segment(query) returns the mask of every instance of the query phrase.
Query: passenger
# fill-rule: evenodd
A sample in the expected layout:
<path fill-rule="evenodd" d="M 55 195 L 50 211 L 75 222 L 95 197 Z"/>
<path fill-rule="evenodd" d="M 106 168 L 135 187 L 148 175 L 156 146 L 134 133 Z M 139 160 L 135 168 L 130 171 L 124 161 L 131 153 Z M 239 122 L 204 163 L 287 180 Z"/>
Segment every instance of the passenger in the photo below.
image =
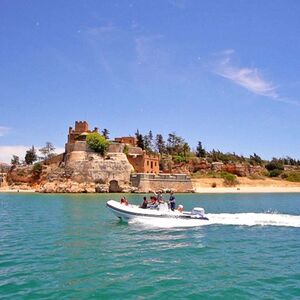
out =
<path fill-rule="evenodd" d="M 169 201 L 171 210 L 174 211 L 176 206 L 176 200 L 174 195 L 172 191 L 171 190 Z"/>
<path fill-rule="evenodd" d="M 164 203 L 164 202 L 161 191 L 157 191 L 159 192 L 156 194 L 156 196 L 158 203 Z"/>
<path fill-rule="evenodd" d="M 178 205 L 177 211 L 181 213 L 183 213 L 183 205 L 179 204 L 181 205 Z"/>
<path fill-rule="evenodd" d="M 128 200 L 124 197 L 122 197 L 120 201 L 121 204 L 128 206 Z"/>
<path fill-rule="evenodd" d="M 151 196 L 150 198 L 151 202 L 152 205 L 156 205 L 157 203 L 157 198 L 155 196 Z"/>
<path fill-rule="evenodd" d="M 147 209 L 148 203 L 147 199 L 146 198 L 145 196 L 143 199 L 143 201 L 140 207 L 140 208 L 145 209 Z"/>

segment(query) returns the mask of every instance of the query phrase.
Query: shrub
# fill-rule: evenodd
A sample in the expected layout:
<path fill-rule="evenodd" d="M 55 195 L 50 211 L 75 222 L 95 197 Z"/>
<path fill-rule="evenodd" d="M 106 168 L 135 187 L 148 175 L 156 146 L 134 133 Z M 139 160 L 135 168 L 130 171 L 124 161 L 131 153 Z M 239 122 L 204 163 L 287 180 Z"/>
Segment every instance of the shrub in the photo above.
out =
<path fill-rule="evenodd" d="M 235 175 L 230 173 L 224 172 L 223 173 L 222 171 L 221 176 L 224 180 L 224 185 L 229 186 L 233 186 L 237 184 L 238 182 Z"/>
<path fill-rule="evenodd" d="M 278 177 L 283 171 L 279 169 L 274 169 L 270 171 L 269 174 L 270 177 Z"/>
<path fill-rule="evenodd" d="M 263 176 L 268 177 L 270 176 L 270 174 L 268 170 L 264 170 L 262 173 Z"/>
<path fill-rule="evenodd" d="M 41 163 L 38 163 L 34 164 L 32 168 L 32 172 L 34 176 L 34 177 L 39 178 L 42 172 L 42 165 Z"/>
<path fill-rule="evenodd" d="M 265 167 L 268 171 L 277 170 L 284 170 L 283 164 L 280 162 L 274 159 L 272 161 L 265 165 Z"/>
<path fill-rule="evenodd" d="M 289 172 L 287 175 L 286 180 L 293 182 L 300 182 L 300 172 Z"/>
<path fill-rule="evenodd" d="M 109 143 L 110 142 L 106 140 L 105 137 L 96 132 L 94 132 L 89 134 L 88 135 L 86 140 L 87 142 L 87 144 L 89 147 L 91 149 L 98 153 L 99 153 L 103 156 L 104 156 L 108 149 Z"/>
<path fill-rule="evenodd" d="M 173 156 L 173 160 L 177 163 L 186 162 L 187 161 L 185 157 L 184 156 L 176 155 L 177 156 Z"/>

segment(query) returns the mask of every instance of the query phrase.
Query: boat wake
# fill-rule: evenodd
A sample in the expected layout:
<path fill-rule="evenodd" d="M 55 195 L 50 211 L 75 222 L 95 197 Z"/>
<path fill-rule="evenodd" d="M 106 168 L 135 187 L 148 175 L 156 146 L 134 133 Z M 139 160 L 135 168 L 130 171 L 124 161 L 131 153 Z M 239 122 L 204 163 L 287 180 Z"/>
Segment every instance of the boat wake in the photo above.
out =
<path fill-rule="evenodd" d="M 208 220 L 202 220 L 200 223 L 199 220 L 169 219 L 145 218 L 139 217 L 128 222 L 131 224 L 136 223 L 143 224 L 147 226 L 163 228 L 182 227 L 191 227 L 213 225 L 226 225 L 249 226 L 273 226 L 296 227 L 300 228 L 300 216 L 286 214 L 268 213 L 222 213 L 218 214 L 207 214 Z"/>
<path fill-rule="evenodd" d="M 237 213 L 233 214 L 227 213 L 222 213 L 220 214 L 208 214 L 209 222 L 211 224 L 233 225 L 256 226 L 277 226 L 296 227 L 300 227 L 300 216 L 286 214 L 268 213 Z"/>

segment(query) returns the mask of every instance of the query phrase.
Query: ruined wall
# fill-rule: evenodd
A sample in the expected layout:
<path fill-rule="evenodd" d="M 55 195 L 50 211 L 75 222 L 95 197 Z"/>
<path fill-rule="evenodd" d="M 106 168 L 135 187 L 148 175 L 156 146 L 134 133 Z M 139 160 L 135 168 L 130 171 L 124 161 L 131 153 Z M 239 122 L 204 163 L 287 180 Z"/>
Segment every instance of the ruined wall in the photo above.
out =
<path fill-rule="evenodd" d="M 112 143 L 114 142 L 110 143 L 108 149 L 108 153 L 123 153 L 125 145 L 124 144 L 116 143 Z"/>
<path fill-rule="evenodd" d="M 160 191 L 158 190 L 165 191 L 169 191 L 171 190 L 175 192 L 192 192 L 194 191 L 192 183 L 190 177 L 184 174 L 173 174 L 175 175 L 167 174 L 160 174 L 158 175 L 154 174 L 150 174 L 140 173 L 131 175 L 131 183 L 133 187 L 135 187 L 137 192 L 143 192 Z"/>

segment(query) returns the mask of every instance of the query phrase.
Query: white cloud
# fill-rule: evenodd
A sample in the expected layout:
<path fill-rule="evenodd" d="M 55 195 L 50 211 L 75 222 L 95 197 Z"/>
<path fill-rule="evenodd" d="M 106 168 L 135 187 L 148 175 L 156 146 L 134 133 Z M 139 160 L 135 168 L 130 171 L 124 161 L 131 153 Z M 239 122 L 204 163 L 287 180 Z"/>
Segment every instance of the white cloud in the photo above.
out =
<path fill-rule="evenodd" d="M 0 162 L 9 163 L 10 163 L 13 155 L 16 155 L 20 157 L 20 160 L 23 160 L 25 156 L 26 152 L 31 146 L 19 145 L 14 146 L 8 145 L 4 146 L 0 146 Z M 59 147 L 55 149 L 55 153 L 59 154 L 64 152 L 64 148 L 60 147 Z M 34 147 L 37 149 L 42 148 L 40 147 Z"/>
<path fill-rule="evenodd" d="M 9 163 L 10 163 L 11 159 L 13 155 L 16 155 L 20 157 L 24 157 L 26 152 L 29 148 L 28 146 L 19 145 L 17 146 L 0 146 L 0 162 Z"/>
<path fill-rule="evenodd" d="M 11 128 L 4 126 L 0 126 L 0 137 L 6 135 L 11 129 Z"/>
<path fill-rule="evenodd" d="M 239 85 L 256 94 L 266 96 L 274 99 L 280 101 L 278 93 L 273 83 L 265 79 L 257 68 L 251 68 L 239 67 L 235 66 L 232 62 L 231 57 L 235 50 L 229 49 L 231 50 L 226 50 L 221 53 L 219 61 L 214 69 L 214 73 L 225 78 L 230 80 L 236 84 Z"/>

